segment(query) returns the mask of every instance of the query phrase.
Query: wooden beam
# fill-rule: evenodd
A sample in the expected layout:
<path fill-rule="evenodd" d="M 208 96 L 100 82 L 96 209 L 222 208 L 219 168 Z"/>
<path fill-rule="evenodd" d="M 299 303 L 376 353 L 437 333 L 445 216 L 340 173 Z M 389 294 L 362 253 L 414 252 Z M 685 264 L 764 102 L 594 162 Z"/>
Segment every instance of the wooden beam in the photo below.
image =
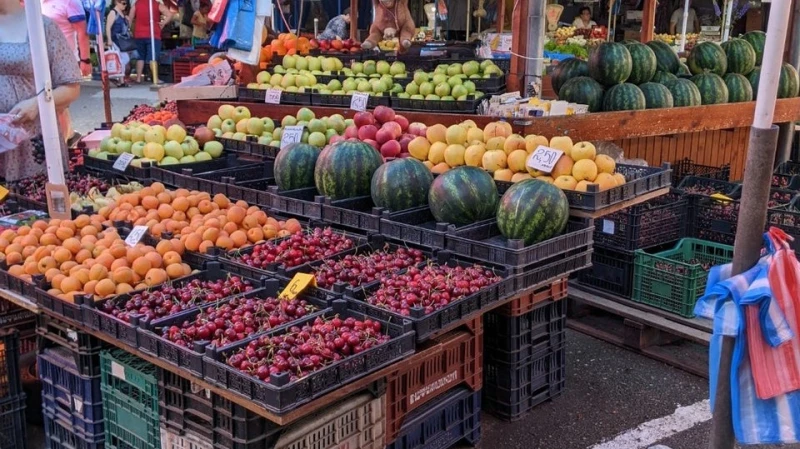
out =
<path fill-rule="evenodd" d="M 645 43 L 653 40 L 656 14 L 657 0 L 644 0 L 642 20 L 642 27 L 640 37 L 641 42 Z"/>
<path fill-rule="evenodd" d="M 501 34 L 504 30 L 505 10 L 506 1 L 515 1 L 513 0 L 499 0 L 499 3 L 497 13 L 497 20 L 496 31 Z"/>
<path fill-rule="evenodd" d="M 357 40 L 358 36 L 357 37 L 358 27 L 358 0 L 350 0 L 350 39 Z"/>
<path fill-rule="evenodd" d="M 513 9 L 511 26 L 512 36 L 512 51 L 510 69 L 511 74 L 507 74 L 507 85 L 510 92 L 523 90 L 525 88 L 524 83 L 526 72 L 526 60 L 515 55 L 528 55 L 528 31 L 527 20 L 529 13 L 530 1 L 522 1 Z"/>

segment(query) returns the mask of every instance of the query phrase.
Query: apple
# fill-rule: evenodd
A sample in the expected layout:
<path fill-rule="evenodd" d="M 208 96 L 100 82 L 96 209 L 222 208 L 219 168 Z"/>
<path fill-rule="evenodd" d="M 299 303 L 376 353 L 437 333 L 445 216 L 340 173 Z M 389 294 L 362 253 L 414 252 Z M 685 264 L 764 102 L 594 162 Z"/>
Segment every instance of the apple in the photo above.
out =
<path fill-rule="evenodd" d="M 401 152 L 407 153 L 408 151 L 408 145 L 416 136 L 409 134 L 403 134 L 399 140 L 399 143 L 401 148 Z"/>
<path fill-rule="evenodd" d="M 212 156 L 208 153 L 204 151 L 201 151 L 194 156 L 196 161 L 196 162 L 200 162 L 209 161 L 212 159 Z"/>
<path fill-rule="evenodd" d="M 132 130 L 131 128 L 126 126 L 120 132 L 120 139 L 126 141 L 131 141 L 132 134 Z"/>
<path fill-rule="evenodd" d="M 372 139 L 364 139 L 363 141 L 368 144 L 370 145 L 377 150 L 380 151 L 380 147 L 376 141 Z"/>
<path fill-rule="evenodd" d="M 232 118 L 237 122 L 247 119 L 251 118 L 251 114 L 248 108 L 243 106 L 239 106 L 234 109 L 234 113 Z"/>
<path fill-rule="evenodd" d="M 185 129 L 179 125 L 172 125 L 167 129 L 166 136 L 167 140 L 182 142 L 187 134 Z"/>
<path fill-rule="evenodd" d="M 382 124 L 395 120 L 395 114 L 394 110 L 388 107 L 380 105 L 376 107 L 374 111 L 374 116 L 376 120 Z"/>
<path fill-rule="evenodd" d="M 131 147 L 131 153 L 138 157 L 144 157 L 144 148 L 146 144 L 146 143 L 142 141 L 137 141 L 139 142 L 134 142 Z"/>
<path fill-rule="evenodd" d="M 235 109 L 232 105 L 224 104 L 219 107 L 218 111 L 218 115 L 221 120 L 232 119 L 235 113 Z"/>
<path fill-rule="evenodd" d="M 131 133 L 130 140 L 133 142 L 143 142 L 145 139 L 145 134 L 146 130 L 141 128 L 133 128 L 132 130 L 131 128 Z"/>
<path fill-rule="evenodd" d="M 207 142 L 203 147 L 203 152 L 207 153 L 214 158 L 217 158 L 221 156 L 223 149 L 223 145 L 219 142 L 213 141 L 211 142 Z"/>
<path fill-rule="evenodd" d="M 357 134 L 358 139 L 363 140 L 369 139 L 374 140 L 376 136 L 378 129 L 375 125 L 366 125 L 358 129 L 358 136 Z"/>
<path fill-rule="evenodd" d="M 247 137 L 247 135 L 243 132 L 235 132 L 232 138 L 235 140 L 241 141 L 245 141 Z"/>
<path fill-rule="evenodd" d="M 265 124 L 263 120 L 259 118 L 251 118 L 246 121 L 246 132 L 251 135 L 260 136 L 264 132 Z"/>
<path fill-rule="evenodd" d="M 188 163 L 192 163 L 196 162 L 195 156 L 187 155 L 185 156 L 184 156 L 178 161 L 182 164 Z"/>
<path fill-rule="evenodd" d="M 377 141 L 379 145 L 383 146 L 387 142 L 394 139 L 392 131 L 386 127 L 382 127 L 382 128 L 378 130 L 375 136 L 375 140 Z"/>
<path fill-rule="evenodd" d="M 165 157 L 159 161 L 159 165 L 174 165 L 179 164 L 179 160 L 175 158 L 170 156 Z"/>
<path fill-rule="evenodd" d="M 381 145 L 380 152 L 384 158 L 397 157 L 401 152 L 401 146 L 399 142 L 395 140 L 390 140 Z"/>
<path fill-rule="evenodd" d="M 348 139 L 344 136 L 341 136 L 337 135 L 330 138 L 330 142 L 328 142 L 332 145 L 346 140 Z"/>
<path fill-rule="evenodd" d="M 358 127 L 354 125 L 351 125 L 346 128 L 343 135 L 346 139 L 357 138 L 358 136 Z"/>
<path fill-rule="evenodd" d="M 132 142 L 123 140 L 121 140 L 116 144 L 115 149 L 118 154 L 127 153 L 131 153 L 132 146 Z"/>
<path fill-rule="evenodd" d="M 425 137 L 427 131 L 427 127 L 425 124 L 418 122 L 414 122 L 408 125 L 408 132 L 415 135 Z"/>
<path fill-rule="evenodd" d="M 364 126 L 371 125 L 375 125 L 375 117 L 371 113 L 364 111 L 355 113 L 353 120 L 356 126 L 360 128 Z"/>
<path fill-rule="evenodd" d="M 234 120 L 230 119 L 226 119 L 222 122 L 221 129 L 224 133 L 231 133 L 236 132 L 236 123 Z"/>
<path fill-rule="evenodd" d="M 159 130 L 153 128 L 145 132 L 145 142 L 150 143 L 152 142 L 162 144 L 162 146 L 165 141 L 164 137 Z"/>
<path fill-rule="evenodd" d="M 197 141 L 199 145 L 203 145 L 209 141 L 215 140 L 215 134 L 209 127 L 201 126 L 195 130 L 194 135 L 194 139 Z"/>
<path fill-rule="evenodd" d="M 392 134 L 392 139 L 398 139 L 403 133 L 401 126 L 397 122 L 391 121 L 385 123 L 382 127 L 382 129 L 388 129 Z"/>
<path fill-rule="evenodd" d="M 394 121 L 399 124 L 401 128 L 404 133 L 408 130 L 410 124 L 408 119 L 407 118 L 403 116 L 398 114 L 399 115 L 395 115 Z"/>
<path fill-rule="evenodd" d="M 184 154 L 182 147 L 181 149 L 181 144 L 174 140 L 170 140 L 164 145 L 164 149 L 165 155 L 177 159 L 183 158 Z"/>

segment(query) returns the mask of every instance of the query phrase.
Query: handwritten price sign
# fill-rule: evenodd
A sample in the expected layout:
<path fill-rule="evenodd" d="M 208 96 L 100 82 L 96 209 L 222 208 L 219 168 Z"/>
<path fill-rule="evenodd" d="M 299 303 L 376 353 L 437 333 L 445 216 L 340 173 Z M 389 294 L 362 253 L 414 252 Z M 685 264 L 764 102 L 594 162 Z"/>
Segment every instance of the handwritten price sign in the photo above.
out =
<path fill-rule="evenodd" d="M 266 91 L 265 98 L 265 104 L 280 104 L 281 100 L 282 91 L 278 89 L 271 88 Z"/>
<path fill-rule="evenodd" d="M 144 236 L 148 231 L 148 226 L 135 226 L 131 231 L 127 237 L 126 236 L 125 242 L 127 245 L 132 247 L 139 243 Z"/>
<path fill-rule="evenodd" d="M 526 166 L 545 173 L 550 173 L 559 159 L 564 153 L 563 151 L 541 145 L 535 149 L 528 158 L 526 164 Z"/>
<path fill-rule="evenodd" d="M 283 149 L 290 145 L 301 142 L 304 130 L 304 126 L 300 125 L 293 126 L 288 126 L 283 129 L 283 132 L 281 137 L 280 148 Z"/>
<path fill-rule="evenodd" d="M 113 165 L 113 169 L 118 170 L 124 172 L 135 157 L 132 153 L 124 153 L 119 155 L 115 161 Z"/>
<path fill-rule="evenodd" d="M 351 97 L 351 102 L 350 109 L 357 111 L 364 111 L 367 109 L 369 98 L 369 94 L 361 92 L 354 92 Z"/>

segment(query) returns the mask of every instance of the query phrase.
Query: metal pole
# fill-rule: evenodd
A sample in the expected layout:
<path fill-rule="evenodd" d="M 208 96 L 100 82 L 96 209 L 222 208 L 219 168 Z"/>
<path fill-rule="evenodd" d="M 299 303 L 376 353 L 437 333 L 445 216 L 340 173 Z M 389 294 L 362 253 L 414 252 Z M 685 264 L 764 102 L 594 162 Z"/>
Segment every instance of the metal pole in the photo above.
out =
<path fill-rule="evenodd" d="M 153 8 L 153 0 L 147 0 L 149 9 L 150 21 L 149 19 L 150 28 L 151 50 L 151 60 L 150 62 L 151 74 L 153 78 L 153 84 L 154 86 L 158 84 L 157 63 L 155 59 L 155 41 L 154 20 L 155 20 Z"/>
<path fill-rule="evenodd" d="M 528 25 L 527 59 L 525 61 L 525 87 L 530 86 L 532 80 L 534 84 L 534 88 L 540 98 L 542 91 L 542 77 L 544 69 L 544 43 L 546 32 L 546 14 L 547 0 L 531 0 L 527 17 Z"/>
<path fill-rule="evenodd" d="M 104 40 L 103 35 L 102 18 L 99 10 L 95 9 L 94 12 L 95 16 L 100 29 L 96 37 L 98 45 L 98 53 L 101 70 L 101 77 L 103 93 L 105 119 L 106 123 L 112 123 L 112 111 L 111 106 L 109 82 L 105 59 Z M 124 66 L 123 68 L 123 77 L 124 75 Z"/>
<path fill-rule="evenodd" d="M 792 148 L 793 142 L 796 136 L 796 121 L 779 125 L 778 150 L 775 160 L 776 165 L 783 161 L 800 159 L 800 154 L 792 154 Z M 793 2 L 793 10 L 790 22 L 792 28 L 789 43 L 789 58 L 787 62 L 796 68 L 800 70 L 800 0 Z"/>
<path fill-rule="evenodd" d="M 777 127 L 773 125 L 774 112 L 783 51 L 787 31 L 791 0 L 774 0 L 770 14 L 770 26 L 768 30 L 753 126 L 751 129 L 735 243 L 732 274 L 739 274 L 754 266 L 759 259 L 766 219 L 766 205 L 768 200 L 777 141 Z M 735 442 L 732 419 L 731 388 L 731 375 L 734 338 L 725 336 L 722 344 L 709 448 L 714 449 L 733 449 Z"/>
<path fill-rule="evenodd" d="M 686 41 L 686 34 L 688 18 L 689 14 L 688 13 L 690 4 L 690 0 L 684 0 L 684 7 L 682 23 L 681 30 L 680 51 L 681 53 L 685 51 Z"/>
<path fill-rule="evenodd" d="M 734 8 L 735 2 L 734 0 L 728 0 L 726 3 L 726 9 L 723 32 L 722 33 L 722 42 L 726 42 L 729 39 L 731 26 L 732 14 Z"/>

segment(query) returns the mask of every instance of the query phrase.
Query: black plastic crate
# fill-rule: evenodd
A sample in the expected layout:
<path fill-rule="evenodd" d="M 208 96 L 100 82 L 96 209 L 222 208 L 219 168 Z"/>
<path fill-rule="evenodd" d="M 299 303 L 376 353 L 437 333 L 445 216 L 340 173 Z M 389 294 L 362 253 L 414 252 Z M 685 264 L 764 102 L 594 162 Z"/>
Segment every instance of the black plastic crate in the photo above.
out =
<path fill-rule="evenodd" d="M 269 193 L 272 194 L 272 209 L 281 213 L 311 219 L 323 219 L 323 205 L 318 199 L 319 195 L 315 187 L 309 188 L 286 191 L 282 191 L 276 186 L 269 186 Z"/>
<path fill-rule="evenodd" d="M 40 353 L 51 347 L 62 348 L 68 350 L 74 361 L 79 373 L 83 376 L 92 377 L 100 375 L 99 354 L 104 347 L 103 343 L 92 335 L 78 331 L 63 321 L 41 314 L 38 319 L 37 327 L 38 347 Z"/>
<path fill-rule="evenodd" d="M 635 256 L 633 252 L 619 252 L 603 247 L 595 246 L 592 256 L 592 266 L 578 273 L 579 283 L 629 299 L 632 295 L 634 262 Z"/>
<path fill-rule="evenodd" d="M 730 164 L 724 164 L 720 166 L 714 166 L 698 164 L 689 158 L 685 158 L 672 163 L 673 174 L 672 180 L 673 185 L 678 185 L 686 176 L 693 176 L 714 179 L 724 181 L 728 181 L 730 177 Z"/>
<path fill-rule="evenodd" d="M 63 417 L 53 414 L 44 409 L 44 423 L 46 447 L 50 449 L 101 449 L 105 448 L 105 434 L 94 435 L 86 434 L 72 428 L 68 422 L 65 422 Z"/>
<path fill-rule="evenodd" d="M 196 177 L 218 182 L 224 182 L 243 181 L 266 178 L 274 177 L 274 160 L 268 160 L 266 161 L 258 162 L 244 165 L 205 172 L 201 172 L 194 175 Z"/>
<path fill-rule="evenodd" d="M 23 329 L 30 326 L 32 323 L 35 328 L 36 314 L 28 310 L 14 306 L 13 308 L 4 312 L 0 312 L 0 330 L 16 328 L 17 329 Z M 12 304 L 7 301 L 2 301 L 3 303 Z"/>
<path fill-rule="evenodd" d="M 440 309 L 427 314 L 423 308 L 412 308 L 409 316 L 404 316 L 398 313 L 367 303 L 365 299 L 381 286 L 380 280 L 357 289 L 347 289 L 346 296 L 351 308 L 367 315 L 388 322 L 401 322 L 408 319 L 413 325 L 417 342 L 424 342 L 444 330 L 466 320 L 486 309 L 499 300 L 507 298 L 514 293 L 515 278 L 506 267 L 479 263 L 474 260 L 458 257 L 447 251 L 439 251 L 436 255 L 435 263 L 451 266 L 471 266 L 477 263 L 486 269 L 492 270 L 496 275 L 502 278 L 499 282 L 455 301 Z"/>
<path fill-rule="evenodd" d="M 505 392 L 516 391 L 529 385 L 530 390 L 536 390 L 542 387 L 557 383 L 565 378 L 565 360 L 566 350 L 564 345 L 558 348 L 548 348 L 524 360 L 514 363 L 505 363 L 494 360 L 484 359 L 484 388 L 488 390 Z"/>
<path fill-rule="evenodd" d="M 594 230 L 595 245 L 622 251 L 632 251 L 675 241 L 686 236 L 689 210 L 689 200 L 676 193 L 671 193 L 632 207 L 627 208 L 600 218 Z"/>
<path fill-rule="evenodd" d="M 265 208 L 271 208 L 274 201 L 272 193 L 268 191 L 269 187 L 275 185 L 275 178 L 264 178 L 240 182 L 235 180 L 227 179 L 224 181 L 228 182 L 227 192 L 230 199 L 242 200 L 251 205 L 256 205 Z"/>
<path fill-rule="evenodd" d="M 34 296 L 39 307 L 49 310 L 67 322 L 74 325 L 81 325 L 83 318 L 79 300 L 72 302 L 68 302 L 49 293 L 50 285 L 42 275 L 34 275 L 34 281 L 37 285 L 34 291 Z"/>
<path fill-rule="evenodd" d="M 394 110 L 427 113 L 450 113 L 474 115 L 478 114 L 480 109 L 489 100 L 485 97 L 475 97 L 475 95 L 469 94 L 466 100 L 457 100 L 453 101 L 400 98 L 396 96 L 391 96 L 391 106 Z"/>
<path fill-rule="evenodd" d="M 515 275 L 514 288 L 511 292 L 519 292 L 545 284 L 553 282 L 590 266 L 591 266 L 593 250 L 578 249 L 569 252 L 558 257 L 552 258 L 549 263 L 540 265 L 535 269 L 532 270 L 519 272 Z"/>
<path fill-rule="evenodd" d="M 20 352 L 20 338 L 18 330 L 14 329 L 4 329 L 0 331 L 0 401 L 15 397 L 22 393 L 22 381 L 20 375 L 20 366 L 19 362 Z"/>
<path fill-rule="evenodd" d="M 7 271 L 8 267 L 3 259 L 0 263 L 0 287 L 21 295 L 27 298 L 36 298 L 35 293 L 36 287 L 34 283 L 27 282 L 22 279 L 12 275 Z"/>
<path fill-rule="evenodd" d="M 226 363 L 226 357 L 234 351 L 244 347 L 249 343 L 250 339 L 237 342 L 229 352 L 211 352 L 205 359 L 205 379 L 214 384 L 225 388 L 258 404 L 275 413 L 285 413 L 324 394 L 391 364 L 413 353 L 414 349 L 414 333 L 408 321 L 403 321 L 401 325 L 396 322 L 381 322 L 383 331 L 389 334 L 391 339 L 383 344 L 345 358 L 298 380 L 290 381 L 288 373 L 272 376 L 269 383 L 265 383 L 252 376 L 240 372 Z M 348 310 L 346 301 L 334 301 L 331 316 L 337 315 L 342 318 L 353 317 L 357 319 L 371 318 L 363 313 Z M 299 326 L 303 322 L 295 322 Z M 316 319 L 310 316 L 309 320 Z M 276 330 L 275 334 L 282 333 Z"/>
<path fill-rule="evenodd" d="M 544 302 L 535 309 L 522 315 L 514 317 L 492 312 L 484 314 L 484 343 L 485 361 L 491 360 L 498 363 L 515 364 L 520 364 L 543 352 L 551 351 L 563 346 L 566 341 L 566 300 Z"/>
<path fill-rule="evenodd" d="M 258 137 L 248 135 L 244 141 L 228 138 L 217 137 L 217 140 L 222 143 L 226 151 L 248 155 L 264 159 L 275 159 L 280 150 L 280 148 L 264 144 L 258 142 Z"/>
<path fill-rule="evenodd" d="M 472 447 L 478 443 L 481 433 L 481 391 L 473 392 L 466 388 L 458 388 L 445 393 L 439 398 L 419 408 L 407 416 L 396 439 L 386 445 L 386 449 L 407 449 L 448 448 L 463 440 Z"/>
<path fill-rule="evenodd" d="M 25 419 L 26 399 L 25 393 L 8 397 L 0 400 L 0 449 L 25 449 L 27 446 L 27 440 Z"/>
<path fill-rule="evenodd" d="M 772 176 L 771 187 L 785 189 L 796 190 L 800 190 L 800 175 L 773 174 Z"/>
<path fill-rule="evenodd" d="M 94 435 L 103 434 L 103 408 L 100 383 L 100 376 L 89 377 L 80 374 L 69 351 L 63 348 L 51 348 L 38 355 L 37 363 L 39 376 L 42 384 L 42 400 L 43 408 L 55 416 L 60 416 L 66 422 L 71 424 L 73 428 L 85 434 Z"/>
<path fill-rule="evenodd" d="M 322 220 L 332 224 L 338 225 L 362 232 L 380 232 L 381 228 L 381 218 L 383 209 L 375 206 L 370 196 L 359 197 L 339 200 L 333 200 L 327 196 L 317 200 L 322 202 Z"/>
<path fill-rule="evenodd" d="M 314 106 L 350 108 L 352 99 L 352 95 L 348 94 L 322 94 L 314 91 L 311 95 L 311 104 Z M 387 94 L 381 96 L 369 95 L 367 106 L 368 109 L 373 109 L 378 106 L 390 106 L 391 102 L 390 98 Z"/>
<path fill-rule="evenodd" d="M 151 171 L 154 180 L 172 187 L 207 192 L 213 195 L 219 193 L 225 194 L 227 197 L 229 184 L 195 177 L 193 169 L 185 169 L 180 172 L 162 169 L 161 167 L 153 167 Z"/>
<path fill-rule="evenodd" d="M 800 175 L 800 162 L 790 161 L 786 161 L 779 164 L 774 171 L 775 174 Z"/>
<path fill-rule="evenodd" d="M 296 92 L 282 91 L 280 101 L 281 104 L 290 105 L 312 105 L 312 95 L 311 91 L 303 92 Z M 238 91 L 238 102 L 261 103 L 265 103 L 267 89 L 252 89 L 241 86 L 239 86 Z"/>
<path fill-rule="evenodd" d="M 110 174 L 116 174 L 139 180 L 145 180 L 150 178 L 150 173 L 151 165 L 148 161 L 143 163 L 141 168 L 130 165 L 124 171 L 120 171 L 113 168 L 117 155 L 112 155 L 106 160 L 88 156 L 88 150 L 84 149 L 83 159 L 85 167 Z"/>
<path fill-rule="evenodd" d="M 685 194 L 694 195 L 710 196 L 713 194 L 731 195 L 738 191 L 741 186 L 735 183 L 709 178 L 693 176 L 687 176 L 679 183 L 675 189 Z"/>
<path fill-rule="evenodd" d="M 459 227 L 445 223 L 438 223 L 427 205 L 417 208 L 394 212 L 384 211 L 380 226 L 382 234 L 389 238 L 436 249 L 443 249 L 447 248 L 446 237 L 450 233 L 493 222 L 494 218 Z"/>

